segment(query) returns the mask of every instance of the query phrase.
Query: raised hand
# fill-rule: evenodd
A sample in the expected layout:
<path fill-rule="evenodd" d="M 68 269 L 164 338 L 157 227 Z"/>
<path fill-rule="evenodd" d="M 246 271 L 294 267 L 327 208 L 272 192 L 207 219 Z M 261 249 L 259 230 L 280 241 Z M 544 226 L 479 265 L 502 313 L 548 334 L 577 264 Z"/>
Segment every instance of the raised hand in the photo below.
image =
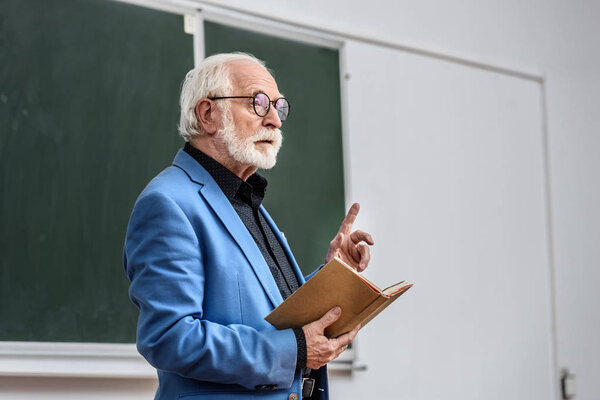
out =
<path fill-rule="evenodd" d="M 305 335 L 307 350 L 307 367 L 316 370 L 339 356 L 348 346 L 352 341 L 360 328 L 360 324 L 351 331 L 344 334 L 336 338 L 330 339 L 324 336 L 324 330 L 338 319 L 341 314 L 341 307 L 334 307 L 319 319 L 302 327 Z"/>
<path fill-rule="evenodd" d="M 325 263 L 329 262 L 333 257 L 337 257 L 341 259 L 360 273 L 367 267 L 370 260 L 370 248 L 366 245 L 373 245 L 374 241 L 369 233 L 360 230 L 352 231 L 352 226 L 358 214 L 360 207 L 359 203 L 354 203 L 350 209 L 347 215 L 342 222 L 337 234 L 331 242 L 325 259 Z"/>

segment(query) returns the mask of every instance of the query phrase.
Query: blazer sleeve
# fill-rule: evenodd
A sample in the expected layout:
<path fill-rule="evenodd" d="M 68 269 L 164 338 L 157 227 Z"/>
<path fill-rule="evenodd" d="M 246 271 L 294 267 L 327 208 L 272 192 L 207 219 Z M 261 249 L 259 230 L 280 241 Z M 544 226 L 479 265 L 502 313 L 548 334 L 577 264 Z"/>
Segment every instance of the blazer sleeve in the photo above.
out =
<path fill-rule="evenodd" d="M 203 319 L 203 305 L 205 272 L 199 239 L 186 215 L 176 202 L 162 192 L 143 193 L 136 203 L 129 223 L 125 244 L 125 266 L 130 282 L 130 297 L 139 310 L 137 345 L 139 352 L 157 369 L 177 373 L 185 377 L 225 384 L 237 384 L 253 390 L 257 385 L 276 385 L 280 388 L 289 388 L 293 382 L 296 364 L 297 348 L 295 336 L 292 330 L 270 330 L 260 331 L 250 326 L 240 324 L 222 325 Z"/>
<path fill-rule="evenodd" d="M 325 264 L 322 264 L 314 271 L 308 275 L 304 276 L 306 282 L 307 281 L 312 278 L 315 274 L 323 268 Z"/>

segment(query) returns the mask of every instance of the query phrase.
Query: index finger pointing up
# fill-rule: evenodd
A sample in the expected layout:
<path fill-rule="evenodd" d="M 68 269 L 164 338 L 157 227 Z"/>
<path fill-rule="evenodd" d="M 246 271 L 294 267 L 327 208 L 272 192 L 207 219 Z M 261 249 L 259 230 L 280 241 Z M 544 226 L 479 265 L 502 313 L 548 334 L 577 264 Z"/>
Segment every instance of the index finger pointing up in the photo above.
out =
<path fill-rule="evenodd" d="M 349 210 L 348 213 L 342 222 L 338 232 L 339 233 L 349 234 L 351 232 L 353 223 L 354 223 L 360 209 L 359 203 L 354 203 Z"/>

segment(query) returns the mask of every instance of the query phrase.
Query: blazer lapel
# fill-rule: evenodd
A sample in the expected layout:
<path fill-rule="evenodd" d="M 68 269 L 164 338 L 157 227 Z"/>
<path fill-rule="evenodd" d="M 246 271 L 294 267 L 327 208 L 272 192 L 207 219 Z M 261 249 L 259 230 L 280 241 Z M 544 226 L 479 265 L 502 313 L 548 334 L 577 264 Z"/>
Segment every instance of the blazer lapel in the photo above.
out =
<path fill-rule="evenodd" d="M 194 159 L 181 149 L 176 156 L 173 164 L 183 169 L 190 177 L 194 181 L 201 184 L 200 194 L 210 206 L 221 221 L 229 233 L 241 249 L 266 293 L 274 308 L 278 306 L 283 300 L 280 292 L 269 268 L 254 240 L 241 220 L 233 207 L 218 185 L 206 170 Z"/>

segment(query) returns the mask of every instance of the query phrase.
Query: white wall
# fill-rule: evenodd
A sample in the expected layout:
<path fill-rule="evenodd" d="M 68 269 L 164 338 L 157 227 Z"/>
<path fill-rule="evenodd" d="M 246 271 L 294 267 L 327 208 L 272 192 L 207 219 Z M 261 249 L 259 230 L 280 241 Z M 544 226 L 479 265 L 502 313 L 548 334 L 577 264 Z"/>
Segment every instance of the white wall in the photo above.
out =
<path fill-rule="evenodd" d="M 371 266 L 365 273 L 378 283 L 389 284 L 403 278 L 416 282 L 411 292 L 359 334 L 357 350 L 368 369 L 351 385 L 334 383 L 334 398 L 367 398 L 370 392 L 381 398 L 408 399 L 499 399 L 513 398 L 546 399 L 554 398 L 550 280 L 545 199 L 541 87 L 538 81 L 349 40 L 346 49 L 350 132 L 348 154 L 352 186 L 350 197 L 364 205 L 359 225 L 375 235 Z"/>

